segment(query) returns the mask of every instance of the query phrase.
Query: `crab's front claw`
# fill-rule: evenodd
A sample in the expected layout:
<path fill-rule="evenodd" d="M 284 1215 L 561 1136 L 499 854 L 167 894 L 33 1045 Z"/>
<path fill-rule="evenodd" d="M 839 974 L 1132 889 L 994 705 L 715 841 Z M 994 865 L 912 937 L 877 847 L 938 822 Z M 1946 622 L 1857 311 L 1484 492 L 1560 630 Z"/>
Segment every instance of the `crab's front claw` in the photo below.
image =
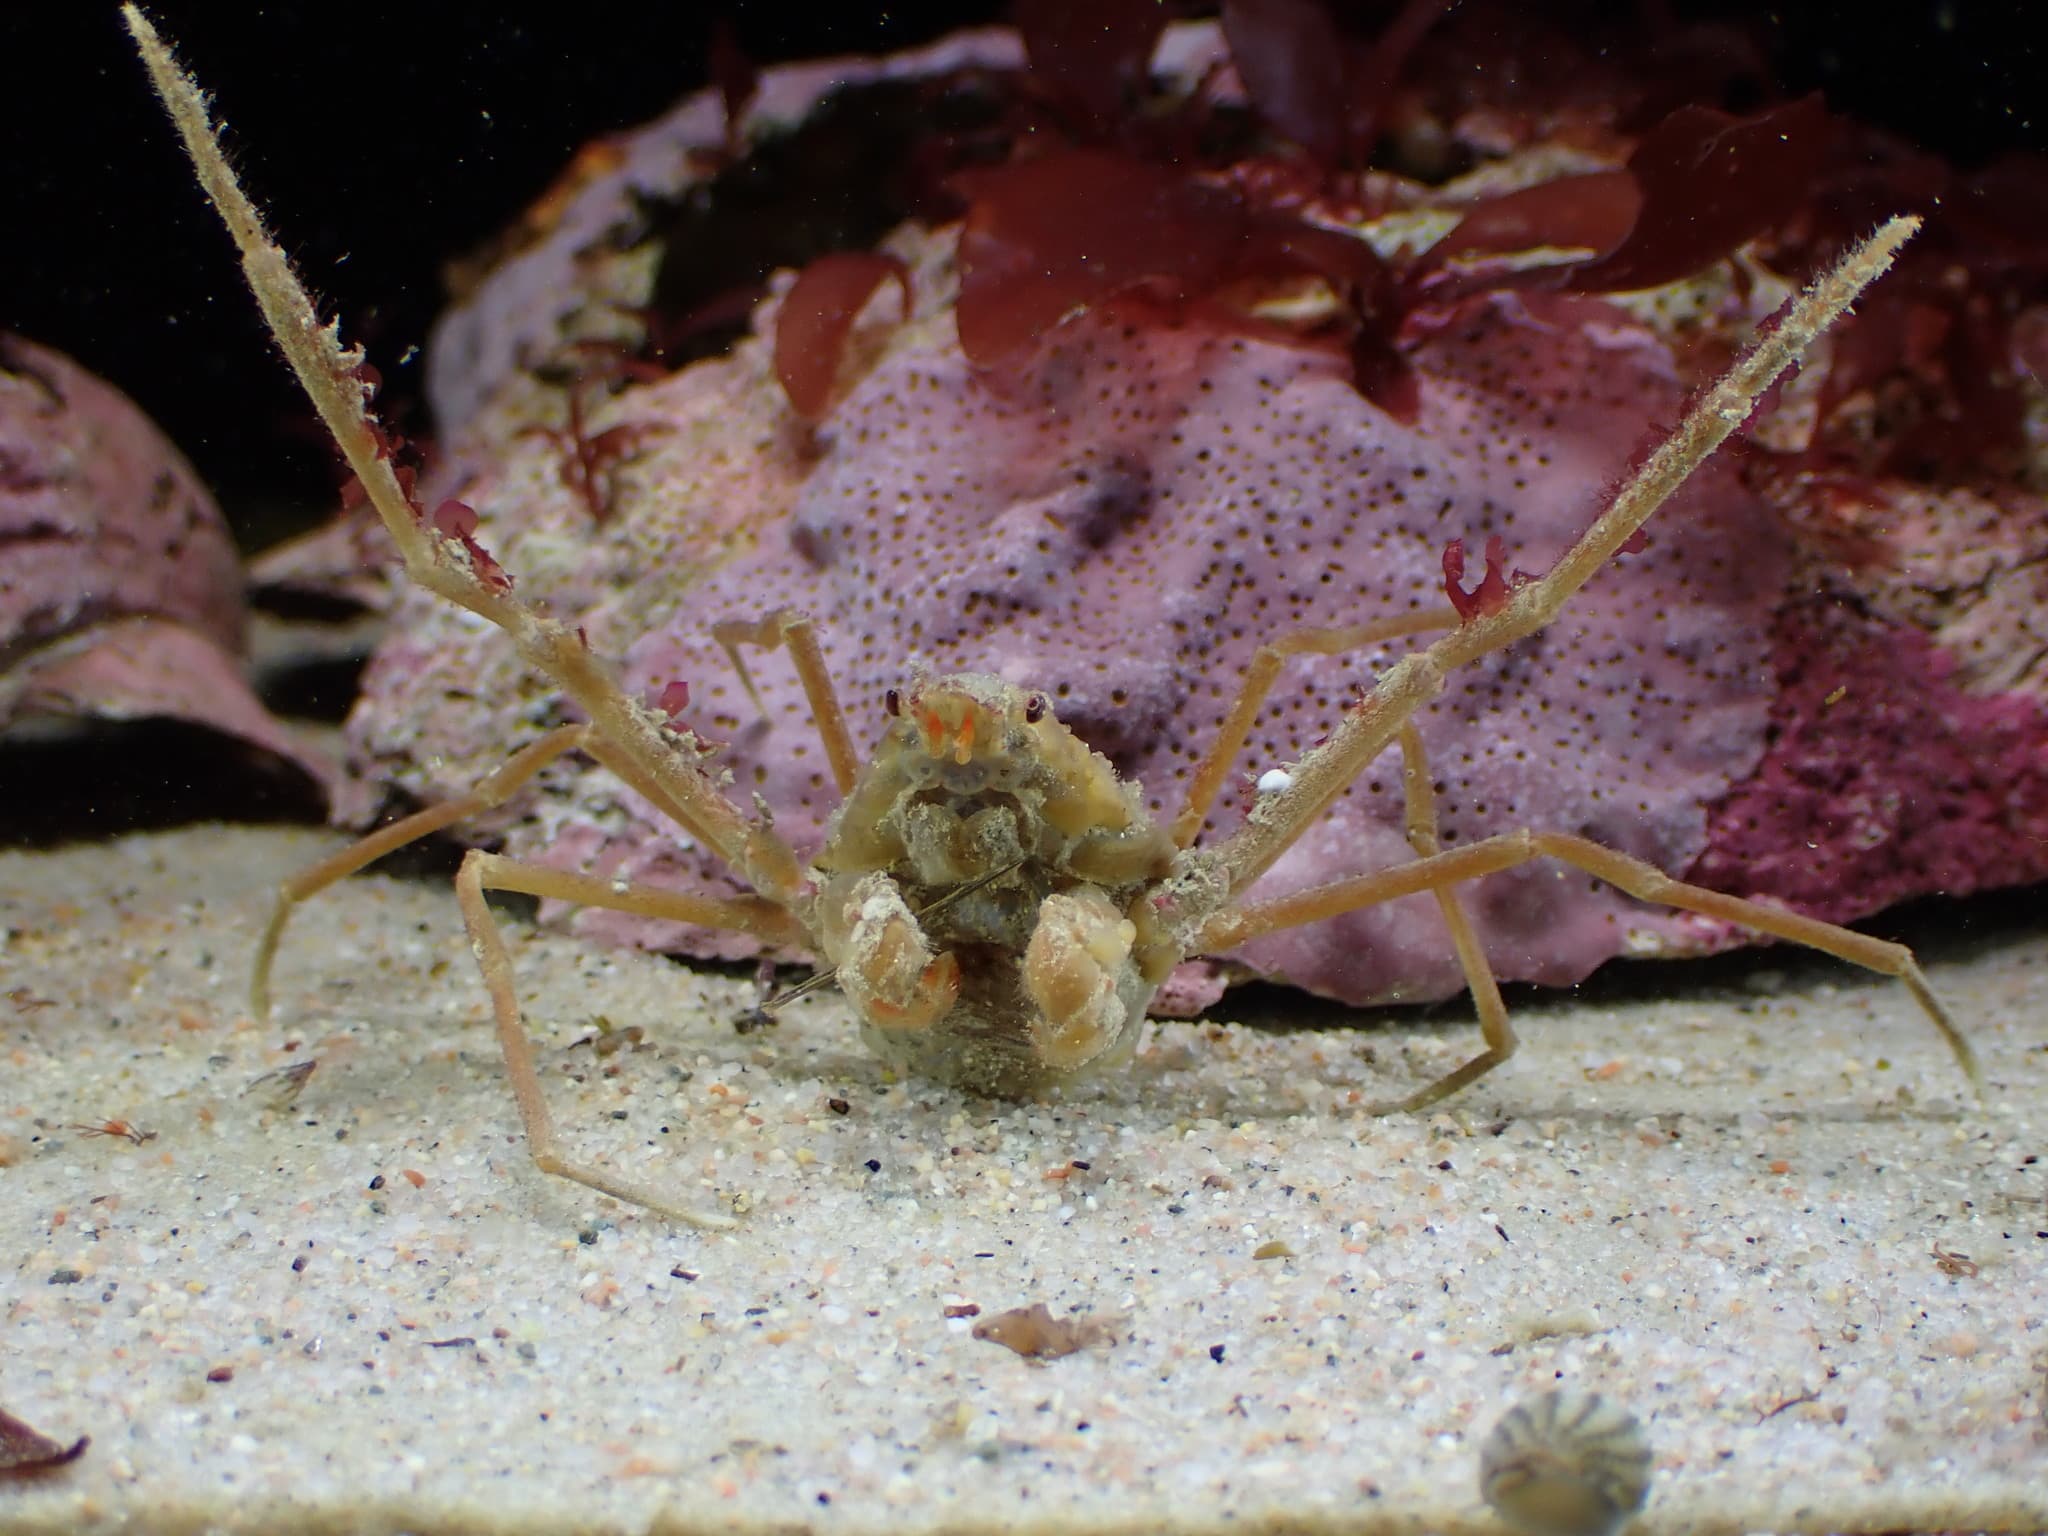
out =
<path fill-rule="evenodd" d="M 1122 993 L 1138 931 L 1101 891 L 1085 886 L 1045 897 L 1024 960 L 1024 984 L 1039 1013 L 1027 1026 L 1035 1049 L 1042 1064 L 1064 1075 L 1093 1062 L 1128 1034 L 1129 1008 Z"/>
<path fill-rule="evenodd" d="M 861 1001 L 867 1018 L 876 1026 L 886 1031 L 908 1033 L 924 1030 L 945 1016 L 952 1008 L 960 992 L 961 976 L 958 962 L 950 952 L 943 952 L 921 969 L 900 1002 L 876 993 L 865 994 Z"/>
<path fill-rule="evenodd" d="M 952 1009 L 961 988 L 959 961 L 949 952 L 935 952 L 895 883 L 884 876 L 872 876 L 857 885 L 839 973 L 842 988 L 867 1020 L 884 1031 L 907 1033 L 928 1029 Z"/>

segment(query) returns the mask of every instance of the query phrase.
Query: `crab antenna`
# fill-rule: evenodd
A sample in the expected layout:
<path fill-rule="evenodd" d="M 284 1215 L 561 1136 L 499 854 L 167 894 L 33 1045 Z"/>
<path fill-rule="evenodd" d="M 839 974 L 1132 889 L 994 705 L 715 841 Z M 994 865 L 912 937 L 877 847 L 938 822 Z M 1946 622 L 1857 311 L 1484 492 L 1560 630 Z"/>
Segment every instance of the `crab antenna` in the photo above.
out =
<path fill-rule="evenodd" d="M 647 766 L 648 783 L 669 813 L 744 875 L 761 893 L 785 900 L 802 886 L 801 866 L 790 848 L 764 824 L 749 823 L 698 763 L 705 754 L 690 737 L 679 739 L 651 714 L 627 699 L 575 630 L 541 614 L 511 594 L 506 579 L 489 580 L 456 551 L 461 547 L 429 530 L 392 468 L 365 405 L 360 352 L 343 346 L 336 325 L 322 323 L 297 276 L 241 187 L 216 138 L 206 98 L 135 3 L 127 3 L 122 14 L 201 183 L 239 249 L 245 276 L 274 337 L 398 547 L 408 578 L 504 629 L 526 662 L 555 680 L 605 737 Z"/>
<path fill-rule="evenodd" d="M 1543 577 L 1517 590 L 1496 612 L 1474 618 L 1424 650 L 1409 654 L 1382 675 L 1371 697 L 1349 713 L 1325 743 L 1300 761 L 1287 788 L 1256 803 L 1241 827 L 1214 850 L 1234 893 L 1261 875 L 1395 737 L 1406 720 L 1441 691 L 1450 670 L 1539 631 L 1725 440 L 1750 416 L 1758 399 L 1891 264 L 1922 222 L 1913 216 L 1893 217 L 1804 291 L 1777 325 L 1695 402 L 1677 428 L 1630 480 L 1590 528 Z"/>

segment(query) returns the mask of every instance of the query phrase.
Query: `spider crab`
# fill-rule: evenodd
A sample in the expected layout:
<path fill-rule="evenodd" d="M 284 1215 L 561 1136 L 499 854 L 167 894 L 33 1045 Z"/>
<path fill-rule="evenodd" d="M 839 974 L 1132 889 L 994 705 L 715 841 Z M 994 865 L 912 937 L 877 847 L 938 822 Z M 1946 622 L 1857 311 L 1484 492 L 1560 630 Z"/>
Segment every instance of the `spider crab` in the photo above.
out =
<path fill-rule="evenodd" d="M 563 1155 L 544 1104 L 502 934 L 484 893 L 509 891 L 740 931 L 815 953 L 852 1002 L 868 1043 L 894 1066 L 981 1093 L 1021 1095 L 1123 1064 L 1138 1046 L 1149 1001 L 1180 959 L 1422 891 L 1439 902 L 1479 1012 L 1485 1048 L 1442 1078 L 1371 1112 L 1413 1111 L 1454 1093 L 1504 1061 L 1517 1047 L 1493 975 L 1455 896 L 1459 883 L 1539 858 L 1557 859 L 1641 897 L 1749 926 L 1903 980 L 1975 1082 L 1973 1054 L 1904 947 L 1672 879 L 1651 865 L 1573 835 L 1524 829 L 1442 851 L 1428 768 L 1412 718 L 1458 667 L 1541 630 L 1752 411 L 1761 395 L 1889 264 L 1918 221 L 1893 219 L 1821 278 L 1691 410 L 1570 550 L 1542 575 L 1508 574 L 1495 547 L 1476 590 L 1461 587 L 1462 547 L 1446 549 L 1448 606 L 1386 621 L 1284 634 L 1260 649 L 1171 822 L 1155 821 L 1138 790 L 1059 721 L 1044 695 L 982 673 L 913 677 L 889 696 L 889 723 L 863 762 L 807 616 L 781 611 L 715 631 L 724 644 L 787 647 L 842 801 L 821 848 L 807 860 L 761 815 L 750 816 L 723 791 L 712 748 L 671 713 L 631 698 L 573 628 L 529 605 L 474 537 L 474 513 L 452 501 L 428 511 L 395 474 L 367 405 L 359 360 L 321 320 L 220 153 L 202 96 L 133 4 L 124 13 L 204 185 L 239 247 L 246 275 L 278 341 L 395 542 L 409 579 L 496 626 L 585 716 L 529 744 L 472 790 L 367 837 L 286 884 L 257 956 L 256 1005 L 267 1007 L 268 968 L 296 903 L 403 843 L 499 803 L 564 753 L 582 752 L 609 769 L 730 866 L 753 894 L 724 898 L 623 884 L 471 851 L 456 886 L 531 1151 L 539 1168 L 698 1226 L 730 1225 L 728 1214 L 676 1209 L 657 1191 Z M 1434 634 L 1386 670 L 1234 831 L 1209 847 L 1195 842 L 1285 658 Z M 1410 864 L 1262 901 L 1255 882 L 1389 746 L 1401 751 Z"/>

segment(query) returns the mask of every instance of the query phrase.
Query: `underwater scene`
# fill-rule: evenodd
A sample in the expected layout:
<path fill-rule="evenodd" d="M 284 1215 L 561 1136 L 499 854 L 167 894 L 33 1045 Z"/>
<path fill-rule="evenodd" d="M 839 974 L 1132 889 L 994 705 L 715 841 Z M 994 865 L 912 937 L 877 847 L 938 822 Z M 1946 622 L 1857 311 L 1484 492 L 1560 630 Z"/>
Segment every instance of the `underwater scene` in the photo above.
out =
<path fill-rule="evenodd" d="M 104 5 L 5 20 L 0 358 L 0 1530 L 2023 1532 L 2048 1519 L 2048 130 L 2030 114 L 2044 32 L 2021 7 L 1939 8 L 1881 25 L 1853 8 L 1421 0 L 1021 0 L 809 15 L 742 4 L 648 13 Z"/>

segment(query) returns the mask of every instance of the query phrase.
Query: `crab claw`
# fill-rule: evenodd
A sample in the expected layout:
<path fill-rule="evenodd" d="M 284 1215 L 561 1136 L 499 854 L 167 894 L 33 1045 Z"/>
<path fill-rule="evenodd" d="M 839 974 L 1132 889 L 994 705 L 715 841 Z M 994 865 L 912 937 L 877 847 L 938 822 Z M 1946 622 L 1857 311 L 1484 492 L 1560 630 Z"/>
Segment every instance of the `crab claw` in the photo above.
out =
<path fill-rule="evenodd" d="M 1100 1056 L 1125 1035 L 1128 1010 L 1118 985 L 1129 967 L 1137 930 L 1098 889 L 1082 886 L 1073 892 L 1046 896 L 1025 954 L 1023 981 L 1040 1015 L 1027 1025 L 1036 1053 L 1046 1066 L 1063 1073 L 1076 1070 Z"/>
<path fill-rule="evenodd" d="M 908 1033 L 925 1030 L 949 1013 L 961 989 L 959 961 L 949 952 L 935 952 L 895 884 L 884 875 L 864 878 L 854 890 L 854 913 L 839 971 L 840 985 L 865 1018 L 884 1031 Z"/>

